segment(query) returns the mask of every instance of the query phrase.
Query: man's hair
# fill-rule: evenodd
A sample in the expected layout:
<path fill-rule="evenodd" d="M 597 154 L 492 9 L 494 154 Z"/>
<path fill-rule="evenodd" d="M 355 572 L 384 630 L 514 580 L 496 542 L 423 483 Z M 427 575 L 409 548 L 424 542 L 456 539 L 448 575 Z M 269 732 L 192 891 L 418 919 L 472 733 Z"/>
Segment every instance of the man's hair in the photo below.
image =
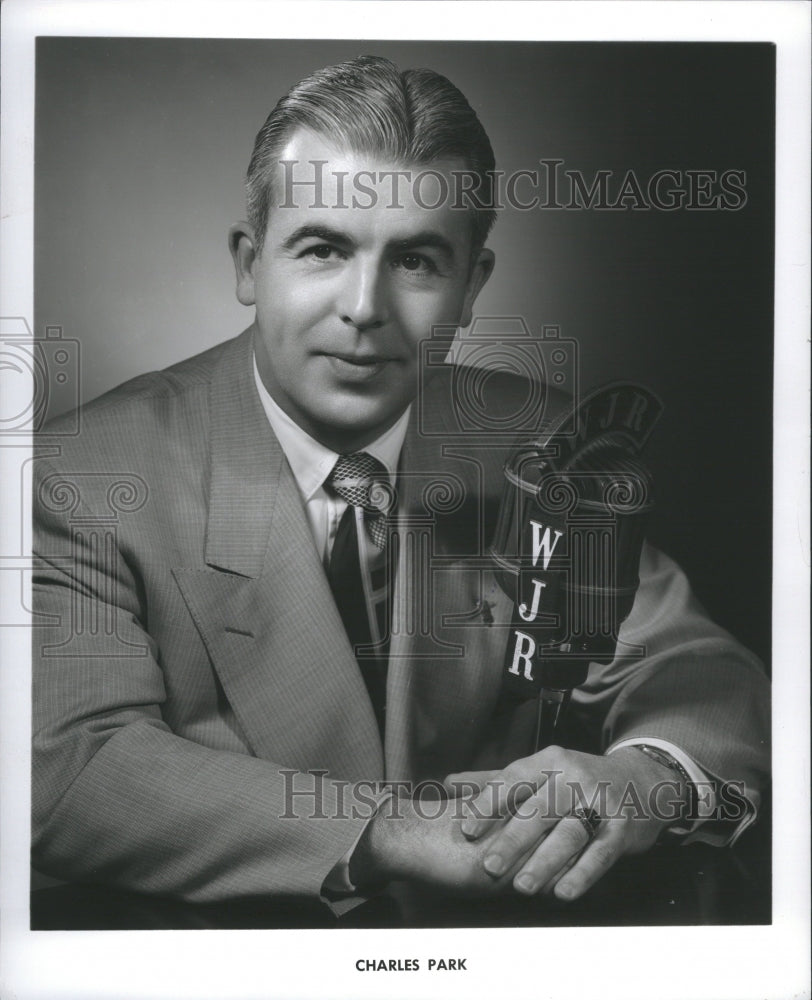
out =
<path fill-rule="evenodd" d="M 390 60 L 375 56 L 364 56 L 320 70 L 294 86 L 275 106 L 257 136 L 246 179 L 248 218 L 254 230 L 258 253 L 262 248 L 273 198 L 272 181 L 282 150 L 295 130 L 306 127 L 348 151 L 374 155 L 405 164 L 425 165 L 440 159 L 461 159 L 472 176 L 472 196 L 465 197 L 472 215 L 472 252 L 482 248 L 495 220 L 492 195 L 494 156 L 488 136 L 464 95 L 446 77 L 427 69 L 400 71 Z"/>

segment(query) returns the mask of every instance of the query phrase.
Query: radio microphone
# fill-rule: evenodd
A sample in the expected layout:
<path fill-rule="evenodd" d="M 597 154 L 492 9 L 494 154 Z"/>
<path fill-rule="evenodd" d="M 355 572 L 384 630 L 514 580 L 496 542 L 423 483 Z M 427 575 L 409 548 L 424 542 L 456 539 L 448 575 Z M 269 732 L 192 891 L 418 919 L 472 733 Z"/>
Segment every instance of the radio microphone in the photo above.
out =
<path fill-rule="evenodd" d="M 519 446 L 504 467 L 505 483 L 494 539 L 488 551 L 498 583 L 514 605 L 504 670 L 504 687 L 517 698 L 538 698 L 535 751 L 552 743 L 574 688 L 586 681 L 590 663 L 607 664 L 616 656 L 618 629 L 631 610 L 638 584 L 639 561 L 652 499 L 651 476 L 638 456 L 663 408 L 652 393 L 633 383 L 614 383 L 596 390 L 551 423 L 533 442 Z"/>

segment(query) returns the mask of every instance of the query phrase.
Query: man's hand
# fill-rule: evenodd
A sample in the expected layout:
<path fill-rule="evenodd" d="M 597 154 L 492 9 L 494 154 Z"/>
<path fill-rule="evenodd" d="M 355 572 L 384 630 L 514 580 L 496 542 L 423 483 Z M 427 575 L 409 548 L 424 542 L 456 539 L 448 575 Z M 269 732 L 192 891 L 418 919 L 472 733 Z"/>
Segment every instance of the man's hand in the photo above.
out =
<path fill-rule="evenodd" d="M 461 773 L 447 776 L 446 788 L 479 789 L 466 803 L 468 817 L 461 823 L 461 834 L 482 848 L 484 870 L 499 884 L 510 878 L 515 889 L 526 894 L 545 892 L 567 901 L 582 895 L 624 855 L 642 852 L 653 845 L 663 830 L 675 823 L 688 799 L 688 787 L 673 771 L 631 747 L 622 749 L 609 756 L 596 756 L 550 747 L 527 758 L 517 760 L 502 771 Z M 576 816 L 580 806 L 582 816 L 591 812 L 598 824 L 593 839 L 590 835 L 589 824 Z"/>
<path fill-rule="evenodd" d="M 526 894 L 553 892 L 560 899 L 575 899 L 588 889 L 623 855 L 642 852 L 653 845 L 662 831 L 677 820 L 689 793 L 675 772 L 630 747 L 603 758 L 553 747 L 513 763 L 503 770 L 449 775 L 444 783 L 451 794 L 466 797 L 423 804 L 402 799 L 385 804 L 364 832 L 350 862 L 350 879 L 360 888 L 379 882 L 404 880 L 428 884 L 462 894 L 490 894 L 514 888 Z M 574 811 L 580 807 L 601 817 L 594 840 Z"/>
<path fill-rule="evenodd" d="M 421 803 L 406 799 L 397 799 L 384 804 L 378 814 L 370 821 L 353 854 L 349 870 L 350 880 L 360 889 L 386 881 L 403 880 L 431 885 L 459 894 L 492 894 L 510 889 L 512 876 L 518 870 L 519 862 L 509 867 L 500 878 L 489 874 L 483 864 L 497 830 L 473 840 L 463 834 L 461 826 L 465 814 L 463 802 L 451 800 Z"/>

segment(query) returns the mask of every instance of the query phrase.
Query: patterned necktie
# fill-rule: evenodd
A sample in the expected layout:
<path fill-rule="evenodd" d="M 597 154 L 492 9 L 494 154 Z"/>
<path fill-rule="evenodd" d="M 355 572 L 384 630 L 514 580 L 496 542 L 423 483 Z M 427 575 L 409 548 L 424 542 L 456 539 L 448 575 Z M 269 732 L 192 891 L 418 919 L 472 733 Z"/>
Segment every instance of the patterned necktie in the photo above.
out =
<path fill-rule="evenodd" d="M 370 697 L 382 737 L 385 723 L 386 682 L 390 588 L 386 547 L 388 531 L 388 518 L 393 506 L 393 494 L 384 466 L 369 454 L 362 452 L 340 456 L 325 484 L 325 488 L 345 500 L 348 505 L 341 519 L 333 545 L 328 571 L 328 577 L 335 601 Z M 365 532 L 374 544 L 374 552 L 362 567 L 359 555 L 355 508 L 362 508 Z"/>
<path fill-rule="evenodd" d="M 385 548 L 387 537 L 387 517 L 392 501 L 392 493 L 385 467 L 382 463 L 366 452 L 356 452 L 339 457 L 327 481 L 334 492 L 353 507 L 361 507 L 364 512 L 364 522 L 367 533 L 379 550 Z"/>

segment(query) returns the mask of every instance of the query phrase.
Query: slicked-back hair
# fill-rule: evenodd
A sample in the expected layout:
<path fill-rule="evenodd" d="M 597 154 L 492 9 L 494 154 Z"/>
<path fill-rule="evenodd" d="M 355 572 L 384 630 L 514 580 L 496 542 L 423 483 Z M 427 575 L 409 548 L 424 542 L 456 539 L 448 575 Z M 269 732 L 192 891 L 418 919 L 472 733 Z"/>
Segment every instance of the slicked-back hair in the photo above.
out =
<path fill-rule="evenodd" d="M 257 252 L 261 252 L 274 197 L 273 180 L 282 151 L 297 128 L 308 128 L 343 149 L 403 164 L 426 165 L 441 159 L 460 159 L 473 177 L 473 197 L 464 197 L 472 216 L 472 253 L 482 248 L 496 218 L 492 200 L 494 157 L 488 136 L 464 95 L 446 77 L 427 69 L 401 71 L 390 60 L 375 56 L 363 56 L 319 70 L 293 87 L 275 106 L 257 135 L 246 179 L 248 219 L 254 230 Z"/>

